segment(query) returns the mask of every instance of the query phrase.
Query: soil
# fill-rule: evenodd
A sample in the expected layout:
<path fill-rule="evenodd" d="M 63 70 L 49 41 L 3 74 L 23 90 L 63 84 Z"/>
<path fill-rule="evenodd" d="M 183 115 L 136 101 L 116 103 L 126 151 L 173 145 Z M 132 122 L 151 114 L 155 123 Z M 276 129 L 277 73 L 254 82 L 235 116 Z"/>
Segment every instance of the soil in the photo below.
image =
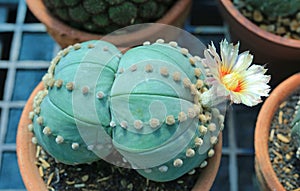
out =
<path fill-rule="evenodd" d="M 172 181 L 162 183 L 151 181 L 141 176 L 134 170 L 115 166 L 108 163 L 102 160 L 93 163 L 73 166 L 58 163 L 39 146 L 37 146 L 37 151 L 36 155 L 37 159 L 37 164 L 40 174 L 48 188 L 48 190 L 63 191 L 133 191 L 190 191 L 193 187 L 201 170 L 200 168 L 194 169 L 196 170 Z"/>
<path fill-rule="evenodd" d="M 282 103 L 277 111 L 274 116 L 271 126 L 269 140 L 269 153 L 272 165 L 277 176 L 279 180 L 285 188 L 287 190 L 294 190 L 300 187 L 300 161 L 296 157 L 296 149 L 293 145 L 293 141 L 291 138 L 291 122 L 292 122 L 295 110 L 295 107 L 300 99 L 300 90 L 291 95 L 287 100 Z"/>
<path fill-rule="evenodd" d="M 235 3 L 234 1 L 235 5 L 242 14 L 262 29 L 280 36 L 287 38 L 293 39 L 300 40 L 300 12 L 294 15 L 287 16 L 283 17 L 279 16 L 280 17 L 270 17 L 266 15 L 265 15 L 258 10 L 256 10 L 252 7 L 251 6 L 246 4 L 244 0 L 240 0 L 236 2 Z"/>

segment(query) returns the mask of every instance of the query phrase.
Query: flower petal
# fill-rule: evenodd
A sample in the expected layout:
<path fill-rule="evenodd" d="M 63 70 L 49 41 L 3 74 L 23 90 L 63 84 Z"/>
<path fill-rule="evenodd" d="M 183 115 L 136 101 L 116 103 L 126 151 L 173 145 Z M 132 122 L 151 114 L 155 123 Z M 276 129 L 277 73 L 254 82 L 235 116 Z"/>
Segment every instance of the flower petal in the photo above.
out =
<path fill-rule="evenodd" d="M 231 71 L 235 63 L 238 56 L 239 44 L 238 42 L 236 45 L 233 45 L 231 42 L 230 44 L 226 41 L 228 40 L 223 40 L 222 42 L 221 40 L 220 47 L 221 52 L 222 64 L 230 71 Z"/>
<path fill-rule="evenodd" d="M 243 71 L 247 69 L 251 64 L 253 60 L 253 57 L 250 53 L 249 55 L 249 51 L 244 51 L 246 52 L 241 53 L 238 57 L 236 61 L 234 67 L 233 65 L 233 70 L 235 70 L 237 72 Z"/>
<path fill-rule="evenodd" d="M 205 59 L 203 59 L 203 63 L 204 63 L 209 67 L 212 77 L 207 78 L 206 82 L 212 86 L 208 93 L 213 94 L 209 96 L 206 95 L 206 98 L 210 97 L 212 99 L 218 99 L 218 97 L 227 97 L 234 103 L 242 103 L 248 106 L 253 106 L 261 102 L 261 98 L 262 96 L 266 97 L 269 96 L 270 86 L 267 84 L 270 80 L 270 76 L 264 74 L 268 71 L 263 66 L 259 65 L 251 65 L 253 57 L 248 50 L 238 55 L 239 43 L 235 45 L 231 43 L 229 44 L 226 40 L 222 40 L 220 44 L 221 61 L 219 55 L 217 54 L 216 49 L 213 43 L 209 47 L 204 53 Z M 210 101 L 211 104 L 215 101 Z"/>

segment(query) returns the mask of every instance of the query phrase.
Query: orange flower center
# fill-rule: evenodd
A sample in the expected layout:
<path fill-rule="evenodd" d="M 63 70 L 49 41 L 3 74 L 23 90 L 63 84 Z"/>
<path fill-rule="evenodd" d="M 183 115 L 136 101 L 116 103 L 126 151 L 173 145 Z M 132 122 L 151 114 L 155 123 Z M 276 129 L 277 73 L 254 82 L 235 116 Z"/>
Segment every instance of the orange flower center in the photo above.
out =
<path fill-rule="evenodd" d="M 221 72 L 221 80 L 222 82 L 228 90 L 235 92 L 241 92 L 243 89 L 242 82 L 242 78 L 239 74 L 235 72 L 229 73 L 225 72 Z"/>

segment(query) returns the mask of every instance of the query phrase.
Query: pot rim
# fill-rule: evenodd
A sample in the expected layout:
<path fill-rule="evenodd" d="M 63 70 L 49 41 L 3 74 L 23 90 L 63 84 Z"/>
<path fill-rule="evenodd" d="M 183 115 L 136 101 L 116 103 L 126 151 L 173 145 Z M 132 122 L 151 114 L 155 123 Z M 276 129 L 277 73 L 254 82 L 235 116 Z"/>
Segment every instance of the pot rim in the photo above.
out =
<path fill-rule="evenodd" d="M 35 156 L 36 150 L 36 146 L 32 142 L 33 133 L 28 130 L 28 125 L 32 123 L 29 117 L 29 112 L 32 111 L 34 98 L 38 92 L 44 88 L 43 83 L 39 83 L 33 91 L 30 96 L 23 110 L 18 127 L 16 142 L 16 149 L 19 169 L 25 186 L 29 191 L 35 191 L 37 190 L 42 191 L 46 191 L 48 190 L 40 175 L 37 167 L 35 163 L 37 160 Z"/>
<path fill-rule="evenodd" d="M 271 163 L 268 148 L 269 133 L 272 120 L 274 114 L 279 107 L 282 102 L 298 88 L 300 87 L 300 72 L 291 76 L 279 84 L 271 93 L 264 103 L 258 115 L 256 124 L 254 141 L 255 151 L 255 161 L 258 166 L 258 169 L 266 182 L 266 186 L 271 190 L 285 190 L 283 186 L 279 181 Z"/>
<path fill-rule="evenodd" d="M 64 23 L 55 17 L 51 15 L 44 4 L 42 0 L 26 0 L 27 5 L 34 15 L 44 24 L 50 29 L 52 29 L 57 32 L 61 35 L 71 36 L 75 39 L 79 39 L 84 41 L 92 39 L 100 39 L 107 34 L 97 34 L 89 32 L 74 28 Z M 181 16 L 185 11 L 190 9 L 193 0 L 178 0 L 164 15 L 164 16 L 156 21 L 156 23 L 167 24 L 171 24 L 177 21 L 177 18 L 181 17 Z M 156 30 L 151 32 L 147 32 L 147 30 L 142 30 L 138 34 L 141 36 L 145 36 L 145 32 L 151 34 L 155 34 Z M 131 40 L 137 39 L 137 33 L 133 33 Z M 151 26 L 150 31 L 154 29 Z M 125 37 L 128 38 L 128 36 Z"/>
<path fill-rule="evenodd" d="M 255 24 L 244 16 L 233 4 L 231 0 L 219 0 L 219 1 L 229 14 L 241 25 L 248 30 L 255 34 L 261 38 L 274 43 L 277 44 L 283 45 L 287 47 L 296 48 L 300 48 L 300 40 L 292 39 L 288 39 L 272 33 L 266 31 L 262 29 Z"/>
<path fill-rule="evenodd" d="M 33 103 L 34 98 L 37 93 L 44 88 L 44 83 L 40 82 L 31 94 L 26 104 L 22 113 L 18 127 L 16 144 L 16 148 L 19 168 L 24 184 L 28 191 L 37 191 L 35 190 L 44 191 L 48 191 L 47 187 L 40 175 L 37 167 L 35 163 L 37 159 L 36 159 L 35 155 L 36 151 L 36 145 L 32 143 L 33 133 L 28 130 L 28 125 L 32 123 L 29 117 L 29 112 L 32 111 Z M 217 145 L 214 146 L 215 151 L 215 155 L 207 160 L 208 164 L 203 170 L 199 176 L 192 191 L 198 191 L 200 190 L 205 191 L 209 191 L 212 186 L 217 174 L 220 164 L 222 153 L 222 132 L 220 132 Z"/>

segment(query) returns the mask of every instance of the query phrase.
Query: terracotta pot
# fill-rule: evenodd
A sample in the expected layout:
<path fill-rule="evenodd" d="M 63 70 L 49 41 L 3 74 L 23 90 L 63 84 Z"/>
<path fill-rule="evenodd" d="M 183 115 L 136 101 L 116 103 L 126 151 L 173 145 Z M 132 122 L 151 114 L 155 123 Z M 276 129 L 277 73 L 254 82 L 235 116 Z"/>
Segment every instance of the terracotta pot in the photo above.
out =
<path fill-rule="evenodd" d="M 99 35 L 83 31 L 70 27 L 51 15 L 48 11 L 44 4 L 42 0 L 26 0 L 27 4 L 29 8 L 32 12 L 46 27 L 48 32 L 63 49 L 68 46 L 76 43 L 94 39 L 101 39 L 103 35 Z M 184 22 L 188 15 L 191 7 L 192 1 L 190 0 L 178 0 L 161 19 L 157 20 L 156 24 L 157 23 L 172 25 L 178 27 L 183 27 Z M 140 38 L 144 39 L 144 32 L 137 33 L 132 34 L 132 38 L 138 39 Z M 156 34 L 158 32 L 150 27 L 146 30 L 152 34 Z M 125 40 L 129 37 L 122 36 L 123 40 Z"/>
<path fill-rule="evenodd" d="M 268 64 L 269 72 L 273 77 L 271 81 L 274 86 L 289 76 L 299 71 L 300 71 L 300 40 L 288 39 L 274 34 L 266 31 L 262 29 L 242 15 L 239 11 L 233 4 L 231 0 L 218 0 L 219 9 L 224 20 L 228 25 L 232 41 L 241 41 L 241 50 L 250 50 L 250 52 L 254 54 L 254 62 L 262 64 Z"/>
<path fill-rule="evenodd" d="M 37 160 L 35 156 L 36 154 L 36 146 L 32 142 L 33 133 L 28 130 L 28 126 L 31 122 L 28 116 L 30 111 L 32 111 L 33 100 L 38 91 L 42 90 L 44 87 L 41 82 L 35 89 L 32 93 L 27 102 L 22 113 L 18 128 L 16 144 L 17 144 L 17 149 L 18 163 L 23 181 L 28 191 L 46 191 L 48 190 L 43 180 L 40 176 L 38 169 L 35 163 Z M 220 134 L 218 143 L 215 147 L 215 156 L 208 159 L 208 164 L 203 170 L 199 177 L 197 182 L 192 190 L 193 191 L 209 191 L 217 174 L 220 163 L 222 152 L 222 135 Z"/>
<path fill-rule="evenodd" d="M 292 93 L 300 87 L 300 72 L 290 77 L 281 83 L 274 89 L 270 95 L 266 100 L 263 105 L 259 113 L 257 120 L 255 132 L 255 168 L 257 175 L 259 181 L 263 190 L 274 190 L 278 191 L 281 190 L 285 190 L 283 186 L 279 181 L 272 167 L 270 160 L 268 148 L 268 143 L 270 131 L 271 123 L 274 115 L 281 103 L 285 101 Z"/>

